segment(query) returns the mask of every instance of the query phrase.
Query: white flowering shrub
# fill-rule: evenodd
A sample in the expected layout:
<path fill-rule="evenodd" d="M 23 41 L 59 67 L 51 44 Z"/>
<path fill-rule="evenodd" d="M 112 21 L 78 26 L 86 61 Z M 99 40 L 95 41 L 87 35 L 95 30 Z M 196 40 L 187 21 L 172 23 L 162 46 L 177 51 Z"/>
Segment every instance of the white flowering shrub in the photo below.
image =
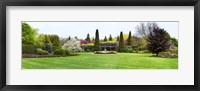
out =
<path fill-rule="evenodd" d="M 66 42 L 62 47 L 62 49 L 67 50 L 71 53 L 74 53 L 83 51 L 80 45 L 80 41 L 79 41 L 76 39 L 72 39 L 68 41 L 67 40 L 67 44 Z"/>

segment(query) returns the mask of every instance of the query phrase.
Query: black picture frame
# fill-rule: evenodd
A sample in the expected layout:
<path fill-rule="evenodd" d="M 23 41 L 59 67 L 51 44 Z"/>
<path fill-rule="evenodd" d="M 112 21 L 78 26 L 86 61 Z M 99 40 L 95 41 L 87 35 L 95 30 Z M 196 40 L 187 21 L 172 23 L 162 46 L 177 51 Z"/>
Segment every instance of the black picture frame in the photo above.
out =
<path fill-rule="evenodd" d="M 200 4 L 199 0 L 0 0 L 0 37 L 0 69 L 0 89 L 3 91 L 36 91 L 34 90 L 41 91 L 39 90 L 51 91 L 55 90 L 56 91 L 84 91 L 82 90 L 94 91 L 92 90 L 98 91 L 102 90 L 103 91 L 115 90 L 116 91 L 199 91 L 200 74 L 199 70 L 200 68 L 200 64 L 199 60 L 200 58 L 198 54 L 199 54 L 199 43 L 200 27 Z M 6 6 L 194 6 L 194 58 L 194 85 L 6 85 Z"/>

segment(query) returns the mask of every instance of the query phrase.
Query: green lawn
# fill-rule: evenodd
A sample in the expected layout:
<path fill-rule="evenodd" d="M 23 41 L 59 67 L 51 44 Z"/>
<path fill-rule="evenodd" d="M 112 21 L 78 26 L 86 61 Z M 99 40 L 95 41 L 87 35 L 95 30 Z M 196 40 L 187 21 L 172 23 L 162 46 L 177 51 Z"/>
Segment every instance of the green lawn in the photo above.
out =
<path fill-rule="evenodd" d="M 152 57 L 152 54 L 144 54 L 128 53 L 108 54 L 100 54 L 86 53 L 82 53 L 78 56 L 59 57 L 51 58 L 23 58 L 22 61 L 22 69 L 178 69 L 178 58 L 166 58 Z"/>

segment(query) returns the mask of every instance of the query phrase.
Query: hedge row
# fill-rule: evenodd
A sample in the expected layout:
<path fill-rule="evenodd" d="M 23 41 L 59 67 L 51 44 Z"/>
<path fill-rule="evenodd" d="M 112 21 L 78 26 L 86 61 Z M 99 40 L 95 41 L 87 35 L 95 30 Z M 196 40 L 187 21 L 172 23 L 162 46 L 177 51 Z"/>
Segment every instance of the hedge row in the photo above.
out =
<path fill-rule="evenodd" d="M 22 54 L 35 54 L 37 49 L 38 48 L 43 48 L 41 46 L 31 45 L 22 45 Z"/>
<path fill-rule="evenodd" d="M 43 46 L 31 45 L 22 45 L 22 54 L 35 54 L 38 47 L 39 48 L 40 48 L 44 50 L 44 47 Z M 56 49 L 60 49 L 60 47 L 54 46 L 52 46 L 52 51 L 55 51 Z"/>

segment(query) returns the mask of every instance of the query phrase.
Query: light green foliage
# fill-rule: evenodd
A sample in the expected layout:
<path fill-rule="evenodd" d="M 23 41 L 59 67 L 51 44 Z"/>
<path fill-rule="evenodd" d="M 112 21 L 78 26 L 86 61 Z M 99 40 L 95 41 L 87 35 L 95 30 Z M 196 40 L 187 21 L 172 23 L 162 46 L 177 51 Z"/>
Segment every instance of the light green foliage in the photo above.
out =
<path fill-rule="evenodd" d="M 36 44 L 40 46 L 44 46 L 45 45 L 44 41 L 45 43 L 45 38 L 44 34 L 39 34 L 37 37 L 37 39 Z"/>
<path fill-rule="evenodd" d="M 37 48 L 36 50 L 36 54 L 43 55 L 48 55 L 48 51 L 44 50 L 40 49 L 42 48 Z"/>
<path fill-rule="evenodd" d="M 52 44 L 50 38 L 50 36 L 46 34 L 45 33 L 45 38 L 44 43 L 47 44 Z"/>
<path fill-rule="evenodd" d="M 56 46 L 61 47 L 61 43 L 59 37 L 60 36 L 53 34 L 55 35 L 50 35 L 49 38 L 50 36 L 50 40 L 52 44 L 52 46 Z"/>
<path fill-rule="evenodd" d="M 178 58 L 168 58 L 152 57 L 152 54 L 142 54 L 128 53 L 108 54 L 102 54 L 84 53 L 80 53 L 80 55 L 78 56 L 57 57 L 53 58 L 23 58 L 22 61 L 22 68 L 25 69 L 178 69 Z"/>
<path fill-rule="evenodd" d="M 22 25 L 22 44 L 35 44 L 36 41 L 37 29 L 32 28 L 28 23 L 23 22 Z"/>
<path fill-rule="evenodd" d="M 123 34 L 123 39 L 126 40 L 127 40 L 129 35 L 127 34 Z"/>

